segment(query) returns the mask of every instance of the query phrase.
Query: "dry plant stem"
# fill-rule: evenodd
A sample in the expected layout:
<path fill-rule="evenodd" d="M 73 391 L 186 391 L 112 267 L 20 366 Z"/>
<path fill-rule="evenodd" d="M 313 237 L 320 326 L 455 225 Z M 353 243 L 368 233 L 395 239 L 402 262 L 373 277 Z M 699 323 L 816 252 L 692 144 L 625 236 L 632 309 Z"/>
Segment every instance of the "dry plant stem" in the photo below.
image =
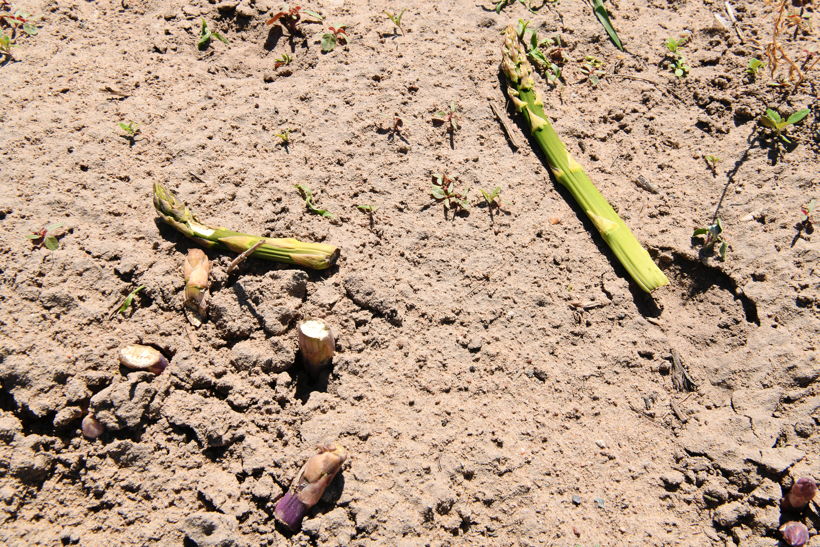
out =
<path fill-rule="evenodd" d="M 582 168 L 569 153 L 549 121 L 543 109 L 543 102 L 535 87 L 532 68 L 520 43 L 515 29 L 510 26 L 505 30 L 501 67 L 508 81 L 507 92 L 517 111 L 522 113 L 536 141 L 546 157 L 548 166 L 557 181 L 567 189 L 598 230 L 617 258 L 640 288 L 647 292 L 668 284 L 668 280 L 615 211 L 593 184 Z"/>
<path fill-rule="evenodd" d="M 328 244 L 302 242 L 293 238 L 269 238 L 232 231 L 221 227 L 213 227 L 200 222 L 184 203 L 169 190 L 159 183 L 155 182 L 153 200 L 156 209 L 163 221 L 199 244 L 207 248 L 221 248 L 242 253 L 261 241 L 263 243 L 252 253 L 254 257 L 296 265 L 319 270 L 330 268 L 339 256 L 339 248 Z"/>
<path fill-rule="evenodd" d="M 276 503 L 274 514 L 277 520 L 291 530 L 295 531 L 299 529 L 305 513 L 320 500 L 324 492 L 341 468 L 348 455 L 345 449 L 337 445 L 330 445 L 319 448 L 319 453 L 309 458 L 296 477 L 287 493 Z"/>
<path fill-rule="evenodd" d="M 488 99 L 489 105 L 492 112 L 500 124 L 506 136 L 512 145 L 515 149 L 519 149 L 520 147 L 512 132 L 510 130 L 504 118 L 500 115 L 492 101 L 492 99 Z"/>
<path fill-rule="evenodd" d="M 229 275 L 251 255 L 264 244 L 264 240 L 260 240 L 247 250 L 243 252 L 239 255 L 232 261 L 227 269 L 226 274 Z"/>
<path fill-rule="evenodd" d="M 784 60 L 789 64 L 789 69 L 788 80 L 797 86 L 803 82 L 805 77 L 803 71 L 791 59 L 782 48 L 778 41 L 779 35 L 783 32 L 785 24 L 783 20 L 788 0 L 782 0 L 779 6 L 773 29 L 772 41 L 767 45 L 764 52 L 769 61 L 770 77 L 774 78 L 778 63 L 778 56 Z"/>

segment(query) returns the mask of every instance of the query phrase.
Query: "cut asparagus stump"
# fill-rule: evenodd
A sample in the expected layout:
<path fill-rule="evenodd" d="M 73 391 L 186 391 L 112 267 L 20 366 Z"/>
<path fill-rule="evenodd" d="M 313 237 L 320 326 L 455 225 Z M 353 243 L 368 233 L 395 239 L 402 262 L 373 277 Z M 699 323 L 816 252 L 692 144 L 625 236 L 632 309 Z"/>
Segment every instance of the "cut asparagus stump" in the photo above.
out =
<path fill-rule="evenodd" d="M 259 242 L 264 242 L 250 255 L 258 258 L 292 264 L 319 270 L 330 268 L 339 256 L 339 248 L 328 244 L 302 242 L 293 238 L 269 238 L 251 235 L 233 231 L 220 227 L 209 226 L 199 221 L 183 202 L 164 186 L 155 182 L 153 189 L 153 200 L 155 208 L 163 221 L 199 244 L 207 248 L 223 248 L 239 253 L 246 251 Z"/>
<path fill-rule="evenodd" d="M 647 292 L 668 284 L 668 280 L 615 211 L 593 184 L 582 168 L 571 156 L 555 131 L 543 109 L 543 101 L 535 87 L 532 68 L 520 43 L 515 28 L 509 27 L 504 31 L 501 68 L 508 82 L 507 92 L 517 111 L 523 114 L 534 138 L 546 157 L 548 166 L 557 181 L 565 187 L 590 219 L 622 265 L 640 288 Z"/>

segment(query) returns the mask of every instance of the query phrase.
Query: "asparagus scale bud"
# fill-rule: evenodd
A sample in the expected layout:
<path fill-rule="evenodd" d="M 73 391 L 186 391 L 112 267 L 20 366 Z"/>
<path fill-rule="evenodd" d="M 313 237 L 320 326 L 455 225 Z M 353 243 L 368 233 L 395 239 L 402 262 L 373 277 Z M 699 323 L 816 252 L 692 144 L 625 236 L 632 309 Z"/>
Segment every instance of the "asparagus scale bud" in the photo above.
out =
<path fill-rule="evenodd" d="M 798 510 L 802 509 L 815 497 L 818 488 L 816 482 L 811 477 L 802 477 L 797 479 L 781 502 L 781 506 L 785 509 L 794 509 Z"/>
<path fill-rule="evenodd" d="M 791 547 L 802 547 L 809 541 L 809 532 L 806 526 L 802 523 L 794 521 L 791 521 L 784 524 L 780 529 L 784 542 Z"/>
<path fill-rule="evenodd" d="M 346 460 L 348 455 L 346 450 L 342 447 L 337 445 L 330 445 L 319 448 L 319 453 L 308 459 L 294 480 L 289 490 L 277 503 L 274 510 L 275 518 L 290 530 L 295 531 L 299 529 L 305 513 L 320 500 L 324 492 L 333 480 Z"/>
<path fill-rule="evenodd" d="M 312 376 L 316 377 L 324 367 L 330 364 L 334 355 L 335 347 L 335 339 L 331 330 L 322 320 L 308 320 L 299 325 L 298 332 L 298 340 L 300 352 L 306 369 Z"/>
<path fill-rule="evenodd" d="M 148 371 L 156 374 L 160 374 L 164 371 L 168 364 L 167 359 L 156 349 L 150 346 L 135 344 L 122 347 L 119 352 L 119 360 L 122 365 L 132 370 Z"/>
<path fill-rule="evenodd" d="M 668 279 L 652 260 L 650 256 L 616 212 L 594 185 L 580 165 L 569 153 L 544 112 L 542 97 L 535 88 L 532 67 L 513 27 L 508 27 L 504 32 L 501 68 L 508 82 L 507 93 L 516 110 L 521 113 L 530 129 L 533 137 L 545 155 L 549 168 L 558 183 L 566 187 L 579 206 L 586 214 L 627 272 L 642 290 L 649 292 L 668 283 Z"/>
<path fill-rule="evenodd" d="M 153 188 L 153 201 L 156 211 L 164 222 L 189 238 L 206 248 L 217 248 L 226 249 L 236 252 L 245 252 L 260 241 L 264 242 L 250 255 L 258 258 L 292 264 L 319 270 L 330 268 L 339 257 L 339 248 L 329 244 L 304 242 L 291 238 L 268 238 L 240 233 L 220 227 L 209 226 L 199 221 L 186 205 L 162 184 L 155 182 Z"/>
<path fill-rule="evenodd" d="M 209 283 L 210 263 L 204 252 L 200 249 L 190 249 L 185 260 L 183 273 L 185 282 L 184 305 L 186 310 L 190 310 L 194 313 L 188 317 L 193 325 L 199 327 L 207 314 L 207 305 L 206 300 Z"/>

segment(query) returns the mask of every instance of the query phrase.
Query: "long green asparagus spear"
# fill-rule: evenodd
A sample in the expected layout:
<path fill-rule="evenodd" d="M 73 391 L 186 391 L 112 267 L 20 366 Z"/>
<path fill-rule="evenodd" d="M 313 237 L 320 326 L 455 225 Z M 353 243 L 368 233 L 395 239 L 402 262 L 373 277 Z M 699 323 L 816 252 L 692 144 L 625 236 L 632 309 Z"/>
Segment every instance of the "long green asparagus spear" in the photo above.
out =
<path fill-rule="evenodd" d="M 522 113 L 531 130 L 533 137 L 544 153 L 549 167 L 558 182 L 565 186 L 596 227 L 615 255 L 640 288 L 647 292 L 668 284 L 668 279 L 652 260 L 648 253 L 641 245 L 624 222 L 590 180 L 582 168 L 570 155 L 544 112 L 542 99 L 535 88 L 532 68 L 520 43 L 514 27 L 508 27 L 504 32 L 501 68 L 508 81 L 507 92 L 517 111 Z"/>
<path fill-rule="evenodd" d="M 212 227 L 200 222 L 184 203 L 165 187 L 155 181 L 153 203 L 163 221 L 194 241 L 207 248 L 223 248 L 240 253 L 249 249 L 260 241 L 264 242 L 251 255 L 259 258 L 298 265 L 319 270 L 326 269 L 334 264 L 339 255 L 339 249 L 333 245 L 318 243 L 305 243 L 292 238 L 268 238 L 231 231 L 220 227 Z"/>

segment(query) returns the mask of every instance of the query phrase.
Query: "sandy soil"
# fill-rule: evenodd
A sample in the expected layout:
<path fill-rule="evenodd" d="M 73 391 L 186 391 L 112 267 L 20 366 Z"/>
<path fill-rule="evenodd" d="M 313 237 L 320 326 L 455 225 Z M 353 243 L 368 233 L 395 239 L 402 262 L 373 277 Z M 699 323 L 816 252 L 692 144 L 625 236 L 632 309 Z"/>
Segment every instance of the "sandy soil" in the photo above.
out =
<path fill-rule="evenodd" d="M 326 15 L 324 24 L 305 24 L 306 38 L 291 41 L 264 24 L 281 6 L 268 0 L 191 1 L 18 1 L 8 8 L 39 16 L 37 36 L 19 36 L 10 61 L 2 66 L 0 124 L 0 543 L 11 545 L 725 545 L 777 545 L 781 493 L 796 476 L 820 476 L 820 391 L 817 236 L 800 224 L 800 206 L 818 195 L 817 68 L 798 86 L 778 87 L 767 67 L 754 79 L 744 69 L 771 39 L 777 5 L 749 0 L 735 2 L 743 40 L 715 21 L 724 3 L 708 0 L 621 0 L 606 3 L 628 52 L 615 50 L 588 5 L 579 0 L 550 3 L 532 15 L 519 2 L 499 12 L 474 1 L 406 3 L 324 0 L 304 6 Z M 550 178 L 514 114 L 506 110 L 498 69 L 501 29 L 526 17 L 543 35 L 564 37 L 564 83 L 539 82 L 559 134 L 670 278 L 670 285 L 646 296 L 630 282 L 584 216 Z M 181 313 L 182 260 L 193 243 L 159 222 L 150 198 L 154 180 L 169 185 L 205 220 L 251 233 L 332 243 L 343 249 L 336 268 L 319 273 L 251 260 L 226 282 L 231 253 L 214 251 L 210 321 L 195 330 Z M 273 505 L 317 444 L 337 439 L 353 456 L 297 534 L 284 533 L 272 520 Z M 338 352 L 326 385 L 310 383 L 296 361 L 295 325 L 305 318 L 323 318 L 337 332 Z M 161 376 L 119 368 L 117 348 L 135 342 L 155 344 L 172 362 Z M 808 4 L 801 28 L 788 27 L 780 43 L 797 62 L 818 51 L 817 12 Z M 810 106 L 812 114 L 788 131 L 794 146 L 776 146 L 756 121 L 768 105 L 785 114 Z M 447 172 L 471 198 L 469 214 L 451 216 L 429 194 L 434 172 Z M 718 204 L 730 247 L 725 262 L 691 247 L 692 229 L 710 224 Z M 677 79 L 665 61 L 664 39 L 684 35 L 689 75 Z M 349 43 L 323 55 L 319 36 L 326 26 L 348 25 Z M 431 118 L 453 101 L 461 111 L 453 141 Z M 306 184 L 335 219 L 309 214 L 293 185 Z M 82 437 L 79 421 L 91 408 L 109 428 L 95 441 Z M 26 235 L 59 222 L 59 249 L 38 248 Z M 675 389 L 672 353 L 676 351 L 697 387 L 691 392 Z M 228 40 L 197 50 L 200 16 Z M 594 87 L 580 70 L 586 55 L 601 59 L 606 76 Z M 143 284 L 131 314 L 109 316 L 125 294 Z M 481 206 L 480 190 L 501 186 L 502 211 Z M 522 148 L 515 152 L 488 106 L 494 104 Z M 405 8 L 402 35 L 381 13 Z M 141 131 L 131 142 L 116 124 L 132 120 Z M 802 518 L 813 531 L 820 526 L 816 507 Z M 388 131 L 396 115 L 403 121 L 399 135 Z M 275 134 L 292 129 L 287 149 Z M 372 218 L 354 206 L 378 206 Z M 713 173 L 703 156 L 720 157 Z M 284 53 L 293 63 L 274 68 Z"/>

